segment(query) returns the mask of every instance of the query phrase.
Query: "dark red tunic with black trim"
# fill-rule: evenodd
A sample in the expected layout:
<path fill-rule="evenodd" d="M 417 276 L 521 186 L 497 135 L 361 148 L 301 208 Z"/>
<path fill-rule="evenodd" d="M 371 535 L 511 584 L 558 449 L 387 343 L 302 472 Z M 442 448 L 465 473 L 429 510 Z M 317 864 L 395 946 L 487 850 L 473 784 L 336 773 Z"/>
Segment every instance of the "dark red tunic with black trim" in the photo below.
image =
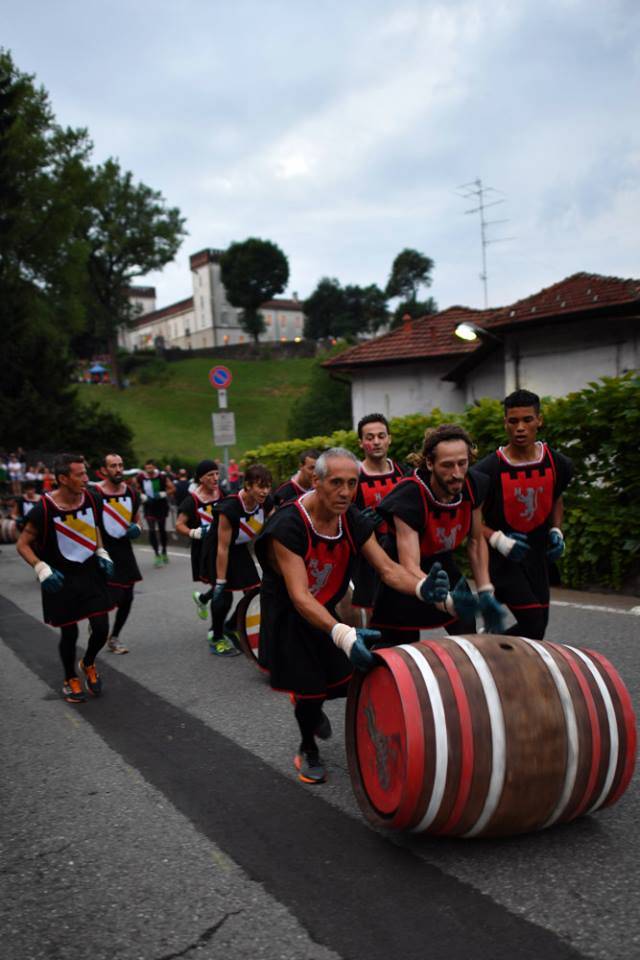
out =
<path fill-rule="evenodd" d="M 280 506 L 284 503 L 297 499 L 309 491 L 303 487 L 292 477 L 290 480 L 283 483 L 276 489 L 273 495 L 273 499 L 276 507 Z"/>
<path fill-rule="evenodd" d="M 370 507 L 377 508 L 387 495 L 405 477 L 405 471 L 394 461 L 386 460 L 392 469 L 383 474 L 368 474 L 361 463 L 359 481 L 354 501 L 355 505 L 361 509 Z M 364 557 L 358 556 L 355 562 L 353 576 L 354 589 L 352 601 L 353 606 L 372 609 L 379 582 L 378 575 Z M 381 546 L 386 550 L 386 541 L 390 531 L 388 523 L 384 522 L 376 530 L 376 537 Z"/>
<path fill-rule="evenodd" d="M 28 521 L 36 530 L 38 538 L 33 548 L 38 558 L 65 576 L 62 589 L 56 593 L 48 593 L 42 590 L 43 619 L 52 626 L 64 626 L 110 611 L 116 605 L 110 598 L 106 578 L 99 566 L 95 553 L 97 546 L 97 532 L 103 533 L 100 498 L 85 490 L 81 504 L 73 510 L 64 510 L 57 506 L 49 494 L 45 494 L 29 514 Z"/>
<path fill-rule="evenodd" d="M 256 544 L 256 553 L 263 569 L 259 657 L 261 665 L 269 671 L 273 688 L 290 692 L 301 698 L 327 698 L 344 695 L 344 685 L 353 673 L 350 662 L 344 653 L 334 645 L 330 635 L 312 625 L 297 612 L 288 594 L 284 578 L 271 567 L 268 554 L 269 540 L 275 539 L 304 560 L 311 594 L 334 616 L 337 603 L 343 598 L 348 586 L 353 558 L 374 531 L 371 522 L 361 518 L 360 511 L 352 505 L 341 518 L 337 536 L 328 538 L 315 530 L 305 508 L 304 499 L 284 504 L 270 519 Z"/>
<path fill-rule="evenodd" d="M 473 510 L 483 502 L 488 486 L 488 479 L 470 469 L 458 501 L 445 503 L 438 500 L 429 487 L 429 474 L 416 469 L 412 475 L 399 482 L 377 509 L 392 523 L 397 516 L 420 535 L 420 567 L 427 574 L 435 560 L 439 561 L 448 574 L 452 588 L 463 575 L 456 562 L 454 552 L 466 539 L 470 531 Z M 403 595 L 381 582 L 378 590 L 370 626 L 381 629 L 402 630 L 428 629 L 447 626 L 458 619 L 447 612 L 442 612 L 433 605 L 421 602 L 416 597 Z M 398 560 L 396 539 L 391 536 L 386 549 L 393 560 Z"/>
<path fill-rule="evenodd" d="M 546 555 L 548 531 L 551 527 L 551 516 L 554 504 L 569 484 L 574 469 L 570 459 L 540 441 L 538 458 L 530 463 L 510 463 L 502 447 L 479 462 L 474 468 L 487 476 L 490 482 L 489 490 L 483 505 L 484 522 L 493 530 L 501 530 L 507 535 L 513 531 L 526 534 L 531 550 L 522 562 L 515 562 L 490 547 L 490 575 L 496 590 L 496 596 L 513 610 L 549 606 L 549 575 Z"/>

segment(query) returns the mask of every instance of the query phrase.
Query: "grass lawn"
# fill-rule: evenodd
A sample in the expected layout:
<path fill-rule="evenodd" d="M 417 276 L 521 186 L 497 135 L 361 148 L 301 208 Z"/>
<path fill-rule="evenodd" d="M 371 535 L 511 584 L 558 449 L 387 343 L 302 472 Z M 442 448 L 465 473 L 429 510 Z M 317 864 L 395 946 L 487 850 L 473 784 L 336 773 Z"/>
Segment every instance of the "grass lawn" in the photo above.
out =
<path fill-rule="evenodd" d="M 228 409 L 235 413 L 237 444 L 230 449 L 230 455 L 238 459 L 245 451 L 265 442 L 286 439 L 286 429 L 291 403 L 305 391 L 314 359 L 308 358 L 246 361 L 217 361 L 211 358 L 192 358 L 168 364 L 168 379 L 164 382 L 132 386 L 121 392 L 110 386 L 80 385 L 80 395 L 83 400 L 94 399 L 120 415 L 134 432 L 134 449 L 139 463 L 147 456 L 162 461 L 179 456 L 193 461 L 214 455 L 222 457 L 222 450 L 213 446 L 211 414 L 218 411 L 217 391 L 208 382 L 208 371 L 219 362 L 223 362 L 232 372 L 233 380 L 228 392 Z"/>

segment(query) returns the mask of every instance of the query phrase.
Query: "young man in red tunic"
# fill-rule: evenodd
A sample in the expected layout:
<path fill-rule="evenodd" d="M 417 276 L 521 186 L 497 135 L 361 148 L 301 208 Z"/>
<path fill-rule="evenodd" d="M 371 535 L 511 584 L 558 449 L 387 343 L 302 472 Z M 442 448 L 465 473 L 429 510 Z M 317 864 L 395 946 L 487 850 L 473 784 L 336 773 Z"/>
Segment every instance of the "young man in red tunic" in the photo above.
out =
<path fill-rule="evenodd" d="M 284 503 L 298 498 L 311 489 L 314 469 L 319 453 L 316 449 L 305 449 L 299 454 L 298 469 L 295 475 L 278 487 L 273 494 L 274 503 L 277 507 Z"/>
<path fill-rule="evenodd" d="M 367 645 L 381 638 L 379 633 L 339 622 L 335 608 L 348 587 L 352 560 L 360 551 L 384 581 L 408 595 L 415 595 L 427 603 L 447 597 L 448 579 L 437 566 L 428 576 L 418 576 L 403 569 L 386 555 L 374 537 L 375 520 L 352 505 L 359 478 L 359 462 L 353 454 L 339 447 L 323 452 L 316 462 L 313 490 L 295 501 L 286 504 L 273 514 L 256 544 L 256 552 L 263 569 L 259 657 L 261 665 L 269 671 L 272 688 L 291 693 L 302 740 L 294 762 L 304 783 L 323 783 L 327 776 L 314 738 L 331 736 L 330 724 L 322 709 L 325 700 L 345 696 L 353 667 L 367 669 L 376 662 Z"/>
<path fill-rule="evenodd" d="M 489 477 L 490 488 L 483 505 L 484 533 L 490 546 L 490 570 L 498 599 L 507 605 L 517 620 L 505 633 L 542 640 L 548 623 L 550 591 L 549 586 L 549 564 L 560 558 L 565 549 L 562 531 L 563 507 L 562 495 L 572 476 L 573 466 L 568 458 L 536 438 L 543 422 L 540 412 L 540 398 L 529 390 L 518 390 L 504 399 L 505 426 L 508 442 L 477 464 L 477 469 Z"/>
<path fill-rule="evenodd" d="M 388 454 L 392 439 L 387 419 L 380 413 L 372 413 L 365 416 L 358 422 L 357 429 L 360 446 L 364 454 L 360 467 L 360 478 L 354 503 L 361 509 L 377 508 L 384 498 L 404 476 L 405 472 L 397 463 L 389 458 Z M 358 557 L 355 564 L 353 576 L 354 587 L 352 605 L 366 611 L 366 615 L 370 616 L 379 582 L 374 570 L 362 557 Z M 388 523 L 382 522 L 376 530 L 376 537 L 384 549 L 389 533 Z"/>

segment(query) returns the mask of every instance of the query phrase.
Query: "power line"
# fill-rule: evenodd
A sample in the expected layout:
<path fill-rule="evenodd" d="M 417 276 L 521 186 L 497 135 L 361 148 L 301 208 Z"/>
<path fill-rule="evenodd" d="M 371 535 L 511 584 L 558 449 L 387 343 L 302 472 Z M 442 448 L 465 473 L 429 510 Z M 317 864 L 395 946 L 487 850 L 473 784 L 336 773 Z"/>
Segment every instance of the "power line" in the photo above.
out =
<path fill-rule="evenodd" d="M 502 223 L 507 223 L 509 219 L 485 220 L 485 210 L 496 205 L 506 202 L 504 195 L 500 198 L 486 202 L 485 198 L 486 194 L 498 194 L 503 192 L 491 187 L 484 187 L 481 178 L 477 179 L 468 183 L 461 185 L 457 188 L 458 194 L 464 199 L 477 198 L 478 206 L 464 212 L 467 214 L 480 213 L 481 250 L 482 254 L 482 271 L 480 275 L 484 291 L 484 307 L 488 309 L 488 278 L 486 249 L 488 245 L 513 239 L 515 237 L 487 238 L 487 227 Z"/>

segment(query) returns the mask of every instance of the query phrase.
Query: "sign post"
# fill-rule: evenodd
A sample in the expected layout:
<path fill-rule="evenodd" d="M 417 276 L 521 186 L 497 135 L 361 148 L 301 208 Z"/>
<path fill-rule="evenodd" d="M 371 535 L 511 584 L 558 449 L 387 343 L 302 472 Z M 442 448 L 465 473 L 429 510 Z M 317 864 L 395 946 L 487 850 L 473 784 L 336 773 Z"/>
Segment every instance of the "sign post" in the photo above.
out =
<path fill-rule="evenodd" d="M 228 473 L 229 459 L 229 447 L 236 444 L 235 419 L 234 413 L 227 411 L 227 389 L 232 381 L 232 373 L 226 366 L 218 365 L 210 369 L 208 377 L 210 383 L 218 392 L 218 410 L 226 412 L 212 413 L 213 441 L 215 446 L 222 447 L 226 475 Z"/>

